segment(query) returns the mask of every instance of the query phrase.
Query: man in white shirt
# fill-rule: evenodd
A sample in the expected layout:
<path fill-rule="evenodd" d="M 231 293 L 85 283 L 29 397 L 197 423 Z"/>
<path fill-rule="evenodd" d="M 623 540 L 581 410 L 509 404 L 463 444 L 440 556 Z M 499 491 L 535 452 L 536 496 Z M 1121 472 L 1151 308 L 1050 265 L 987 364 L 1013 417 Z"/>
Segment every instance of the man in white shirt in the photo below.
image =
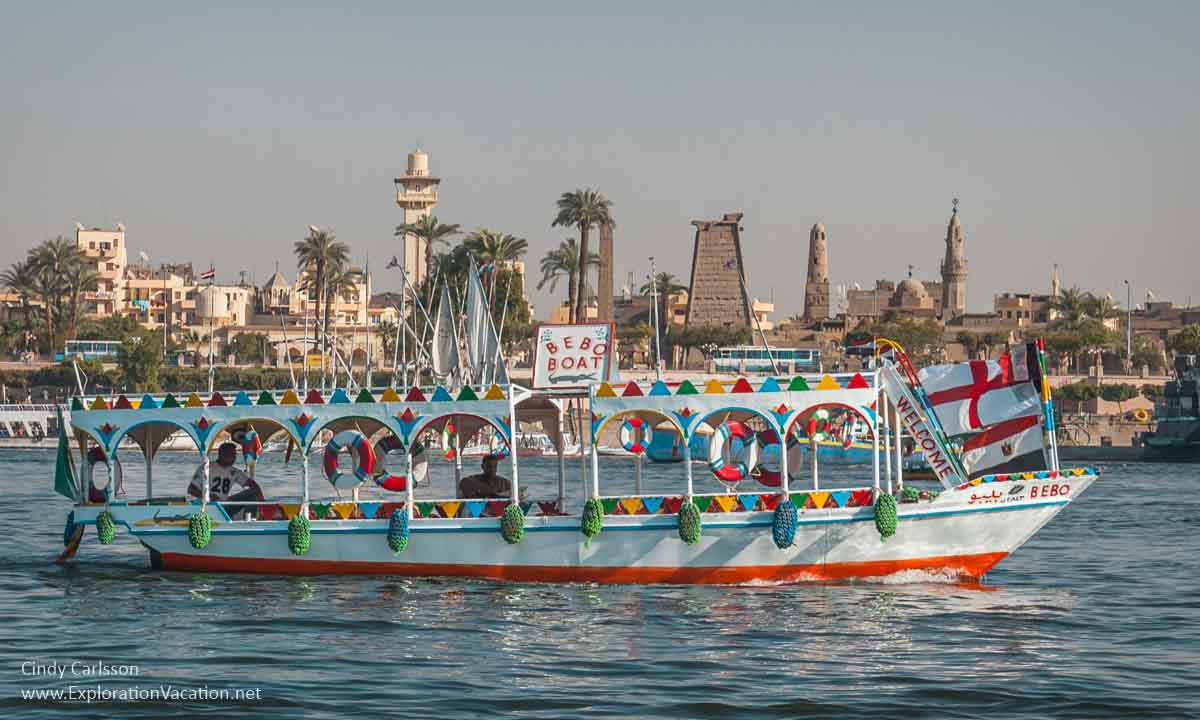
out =
<path fill-rule="evenodd" d="M 236 459 L 237 447 L 235 443 L 227 442 L 221 444 L 218 449 L 217 462 L 209 465 L 210 500 L 223 502 L 228 501 L 262 501 L 264 497 L 261 489 L 255 481 L 234 465 Z M 204 479 L 204 467 L 202 463 L 198 468 L 188 489 L 188 495 L 201 498 Z M 237 493 L 230 494 L 235 485 L 240 489 Z"/>

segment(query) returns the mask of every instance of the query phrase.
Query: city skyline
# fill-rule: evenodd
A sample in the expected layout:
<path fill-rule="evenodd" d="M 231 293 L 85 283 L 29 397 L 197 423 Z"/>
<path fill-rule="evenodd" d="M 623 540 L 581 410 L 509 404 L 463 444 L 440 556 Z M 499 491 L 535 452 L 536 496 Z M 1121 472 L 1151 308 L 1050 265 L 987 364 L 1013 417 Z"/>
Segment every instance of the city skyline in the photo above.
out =
<path fill-rule="evenodd" d="M 827 228 L 830 286 L 901 278 L 911 263 L 922 280 L 938 278 L 951 197 L 960 197 L 970 267 L 967 310 L 988 311 L 997 292 L 1047 290 L 1055 262 L 1067 287 L 1077 285 L 1125 301 L 1123 279 L 1131 279 L 1137 304 L 1147 291 L 1184 305 L 1192 295 L 1200 245 L 1188 236 L 1200 218 L 1184 197 L 1199 153 L 1186 129 L 1200 119 L 1199 103 L 1176 86 L 1198 24 L 1191 6 L 963 9 L 948 4 L 923 10 L 754 8 L 735 18 L 701 11 L 687 17 L 635 15 L 618 3 L 611 17 L 590 17 L 584 38 L 570 29 L 579 18 L 549 15 L 549 6 L 525 5 L 509 16 L 485 17 L 481 7 L 459 6 L 461 14 L 418 16 L 381 5 L 351 13 L 309 8 L 285 16 L 218 5 L 186 16 L 139 4 L 51 13 L 39 8 L 5 8 L 0 29 L 8 57 L 0 84 L 12 107 L 0 121 L 8 159 L 0 173 L 4 266 L 47 237 L 71 235 L 74 226 L 128 226 L 131 257 L 145 249 L 154 263 L 214 260 L 223 279 L 250 269 L 260 285 L 278 263 L 295 274 L 290 248 L 313 224 L 333 229 L 360 260 L 398 255 L 393 178 L 403 173 L 406 155 L 420 143 L 442 183 L 436 215 L 469 231 L 482 224 L 529 239 L 529 266 L 570 234 L 550 227 L 558 194 L 579 187 L 597 187 L 614 202 L 617 280 L 647 273 L 647 255 L 681 279 L 688 275 L 695 218 L 741 210 L 749 294 L 777 302 L 777 319 L 801 313 L 809 230 L 818 221 Z M 534 291 L 529 291 L 542 318 L 563 295 Z M 379 291 L 397 287 L 395 273 L 374 272 Z M 570 92 L 580 76 L 592 83 L 582 98 Z"/>

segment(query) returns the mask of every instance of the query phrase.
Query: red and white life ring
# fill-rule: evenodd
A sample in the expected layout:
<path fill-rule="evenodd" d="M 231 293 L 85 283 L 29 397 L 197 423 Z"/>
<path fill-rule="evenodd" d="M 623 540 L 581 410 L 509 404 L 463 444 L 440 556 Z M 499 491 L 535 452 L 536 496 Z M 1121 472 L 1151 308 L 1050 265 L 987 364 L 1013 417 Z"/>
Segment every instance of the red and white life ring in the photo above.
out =
<path fill-rule="evenodd" d="M 625 450 L 636 455 L 644 455 L 652 443 L 654 430 L 643 418 L 634 417 L 625 420 L 620 429 L 620 442 Z"/>
<path fill-rule="evenodd" d="M 728 421 L 717 427 L 710 440 L 708 464 L 713 475 L 723 483 L 735 484 L 745 479 L 757 465 L 758 450 L 754 432 L 742 422 Z"/>
<path fill-rule="evenodd" d="M 403 443 L 393 435 L 386 435 L 375 444 L 374 449 L 376 464 L 372 478 L 376 485 L 391 492 L 404 492 L 407 488 L 408 480 L 406 475 L 392 475 L 387 468 L 387 456 L 389 452 L 401 451 L 405 449 Z M 413 461 L 414 484 L 418 486 L 424 482 L 428 472 L 428 458 L 422 444 L 418 442 L 414 444 Z"/>
<path fill-rule="evenodd" d="M 356 430 L 344 430 L 334 435 L 325 447 L 323 461 L 325 476 L 334 487 L 340 489 L 351 489 L 371 477 L 375 466 L 375 453 L 366 437 Z M 343 449 L 351 453 L 353 468 L 349 473 L 341 473 L 338 468 L 338 455 Z"/>
<path fill-rule="evenodd" d="M 757 439 L 761 449 L 759 457 L 760 462 L 752 474 L 761 484 L 771 487 L 777 487 L 781 485 L 782 474 L 780 468 L 780 454 L 778 435 L 772 428 L 759 433 Z M 787 449 L 788 473 L 790 479 L 796 479 L 802 466 L 803 460 L 802 445 L 793 437 L 788 437 Z"/>
<path fill-rule="evenodd" d="M 110 462 L 100 447 L 94 446 L 86 453 L 86 472 L 89 484 L 88 497 L 89 502 L 100 503 L 107 501 L 106 489 L 110 483 L 106 472 L 101 484 L 97 485 L 95 474 L 96 465 L 104 464 L 107 469 Z M 114 486 L 113 497 L 124 493 L 123 482 L 123 468 L 119 459 L 115 454 L 111 458 Z"/>

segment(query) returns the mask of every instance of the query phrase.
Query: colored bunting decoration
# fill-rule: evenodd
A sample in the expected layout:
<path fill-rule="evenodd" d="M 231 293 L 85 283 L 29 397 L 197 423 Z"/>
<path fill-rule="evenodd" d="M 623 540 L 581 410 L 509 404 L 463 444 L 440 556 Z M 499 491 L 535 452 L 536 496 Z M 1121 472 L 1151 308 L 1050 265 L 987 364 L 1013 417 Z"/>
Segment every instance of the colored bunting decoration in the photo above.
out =
<path fill-rule="evenodd" d="M 738 497 L 745 511 L 750 512 L 754 512 L 759 499 L 759 495 L 740 495 Z"/>
<path fill-rule="evenodd" d="M 297 405 L 301 403 L 295 390 L 288 388 L 278 403 L 281 405 Z"/>
<path fill-rule="evenodd" d="M 208 407 L 223 407 L 227 406 L 225 399 L 219 391 L 215 391 L 207 404 Z"/>
<path fill-rule="evenodd" d="M 663 497 L 646 497 L 641 499 L 642 505 L 648 514 L 653 515 L 657 514 L 659 509 L 663 504 Z"/>
<path fill-rule="evenodd" d="M 610 384 L 607 382 L 602 382 L 596 392 L 594 397 L 601 398 L 613 398 L 617 396 Z"/>
<path fill-rule="evenodd" d="M 336 388 L 329 401 L 330 404 L 349 404 L 350 400 L 345 390 L 341 388 Z"/>
<path fill-rule="evenodd" d="M 452 402 L 453 398 L 446 389 L 442 387 L 437 387 L 431 399 L 432 402 Z"/>
<path fill-rule="evenodd" d="M 815 491 L 808 493 L 808 503 L 807 507 L 814 509 L 820 509 L 824 508 L 830 497 L 830 493 L 827 491 Z"/>
<path fill-rule="evenodd" d="M 796 376 L 790 383 L 788 387 L 788 391 L 796 392 L 801 391 L 809 391 L 809 387 L 804 377 L 800 376 Z"/>
<path fill-rule="evenodd" d="M 130 410 L 134 408 L 126 396 L 123 394 L 118 397 L 113 409 L 118 410 Z"/>
<path fill-rule="evenodd" d="M 759 393 L 777 392 L 781 392 L 781 389 L 777 381 L 774 377 L 768 377 L 762 384 L 759 389 Z"/>
<path fill-rule="evenodd" d="M 153 397 L 148 394 L 144 394 L 139 404 L 139 409 L 156 409 L 158 406 Z"/>
<path fill-rule="evenodd" d="M 401 402 L 401 399 L 394 388 L 389 386 L 385 389 L 380 398 L 380 402 L 384 403 L 395 402 Z"/>
<path fill-rule="evenodd" d="M 354 403 L 359 404 L 367 404 L 375 402 L 374 398 L 368 389 L 364 386 L 359 392 L 355 398 Z"/>
<path fill-rule="evenodd" d="M 273 395 L 268 390 L 263 390 L 260 394 L 257 401 L 257 405 L 264 406 L 269 406 L 276 405 Z"/>
<path fill-rule="evenodd" d="M 873 495 L 873 491 L 869 489 L 863 490 L 855 490 L 851 491 L 850 507 L 862 507 L 871 505 Z"/>
<path fill-rule="evenodd" d="M 340 502 L 338 503 L 333 503 L 331 507 L 332 511 L 339 517 L 344 520 L 349 519 L 354 514 L 356 507 L 354 503 L 350 502 Z"/>
<path fill-rule="evenodd" d="M 304 404 L 324 404 L 324 401 L 320 392 L 317 388 L 311 388 L 305 397 Z"/>
<path fill-rule="evenodd" d="M 774 511 L 784 496 L 776 494 L 772 494 L 770 495 L 763 495 L 759 496 L 760 501 L 765 511 Z"/>
<path fill-rule="evenodd" d="M 622 397 L 640 397 L 644 395 L 642 391 L 635 381 L 631 380 L 625 388 L 622 394 Z"/>
<path fill-rule="evenodd" d="M 837 382 L 831 375 L 825 374 L 815 389 L 819 391 L 836 390 L 840 390 L 841 386 Z"/>
<path fill-rule="evenodd" d="M 742 377 L 737 380 L 731 389 L 731 393 L 738 393 L 742 394 L 747 393 L 752 393 L 755 391 L 746 378 Z"/>
<path fill-rule="evenodd" d="M 472 518 L 477 518 L 482 515 L 487 505 L 486 501 L 474 500 L 469 500 L 465 502 L 467 514 Z"/>
<path fill-rule="evenodd" d="M 855 373 L 848 384 L 846 389 L 870 389 L 869 385 L 861 373 Z"/>
<path fill-rule="evenodd" d="M 374 519 L 376 516 L 380 508 L 381 503 L 363 502 L 358 504 L 358 509 L 361 515 L 365 519 Z"/>
<path fill-rule="evenodd" d="M 675 514 L 681 509 L 683 497 L 678 496 L 663 497 L 662 508 L 661 512 L 665 514 Z"/>
<path fill-rule="evenodd" d="M 622 499 L 620 503 L 626 514 L 635 515 L 642 509 L 643 504 L 641 498 L 630 498 Z"/>
<path fill-rule="evenodd" d="M 414 386 L 410 388 L 404 399 L 404 402 L 412 403 L 415 402 L 426 402 L 426 399 L 419 386 Z"/>
<path fill-rule="evenodd" d="M 439 511 L 443 518 L 453 518 L 457 517 L 459 509 L 463 506 L 463 501 L 448 501 L 440 504 L 439 507 Z"/>
<path fill-rule="evenodd" d="M 647 396 L 654 397 L 669 397 L 671 394 L 670 389 L 664 381 L 659 380 L 654 383 Z M 693 392 L 687 393 L 683 392 L 683 387 L 681 384 L 679 394 L 696 394 L 694 391 L 694 387 L 692 388 Z"/>
<path fill-rule="evenodd" d="M 492 384 L 483 399 L 491 401 L 496 400 L 504 400 L 507 398 L 498 384 Z"/>
<path fill-rule="evenodd" d="M 714 378 L 709 380 L 705 385 L 704 394 L 724 394 L 725 392 L 723 385 L 719 381 Z"/>
<path fill-rule="evenodd" d="M 239 407 L 253 406 L 253 404 L 249 396 L 246 391 L 242 390 L 237 393 L 232 406 Z"/>
<path fill-rule="evenodd" d="M 681 382 L 676 392 L 676 395 L 696 395 L 700 393 L 691 382 L 692 381 L 686 379 Z M 650 395 L 654 395 L 653 391 Z"/>
<path fill-rule="evenodd" d="M 843 491 L 831 491 L 830 496 L 834 503 L 828 506 L 830 507 L 846 507 L 851 496 L 851 492 L 847 490 Z"/>
<path fill-rule="evenodd" d="M 479 398 L 472 388 L 468 385 L 464 385 L 457 398 L 457 400 L 461 402 L 466 401 L 477 401 Z"/>
<path fill-rule="evenodd" d="M 617 498 L 601 498 L 600 500 L 605 514 L 610 515 L 615 514 L 614 512 L 619 502 Z"/>
<path fill-rule="evenodd" d="M 280 504 L 279 506 L 283 513 L 286 519 L 291 520 L 298 515 L 301 506 L 298 504 Z"/>
<path fill-rule="evenodd" d="M 715 512 L 713 505 L 715 504 L 718 510 L 724 512 L 730 512 L 733 508 L 735 504 L 735 497 L 727 495 L 723 495 L 721 496 L 716 496 L 712 498 L 712 504 L 709 505 L 708 511 Z"/>

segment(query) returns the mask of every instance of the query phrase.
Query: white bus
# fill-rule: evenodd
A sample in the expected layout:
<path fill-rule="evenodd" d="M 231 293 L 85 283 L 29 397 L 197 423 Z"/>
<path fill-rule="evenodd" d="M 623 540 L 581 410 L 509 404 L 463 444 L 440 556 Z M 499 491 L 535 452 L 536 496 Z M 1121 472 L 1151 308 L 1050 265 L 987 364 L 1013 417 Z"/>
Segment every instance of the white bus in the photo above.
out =
<path fill-rule="evenodd" d="M 713 355 L 715 372 L 726 374 L 784 374 L 817 373 L 822 372 L 820 350 L 813 348 L 788 348 L 743 345 L 719 348 Z"/>

